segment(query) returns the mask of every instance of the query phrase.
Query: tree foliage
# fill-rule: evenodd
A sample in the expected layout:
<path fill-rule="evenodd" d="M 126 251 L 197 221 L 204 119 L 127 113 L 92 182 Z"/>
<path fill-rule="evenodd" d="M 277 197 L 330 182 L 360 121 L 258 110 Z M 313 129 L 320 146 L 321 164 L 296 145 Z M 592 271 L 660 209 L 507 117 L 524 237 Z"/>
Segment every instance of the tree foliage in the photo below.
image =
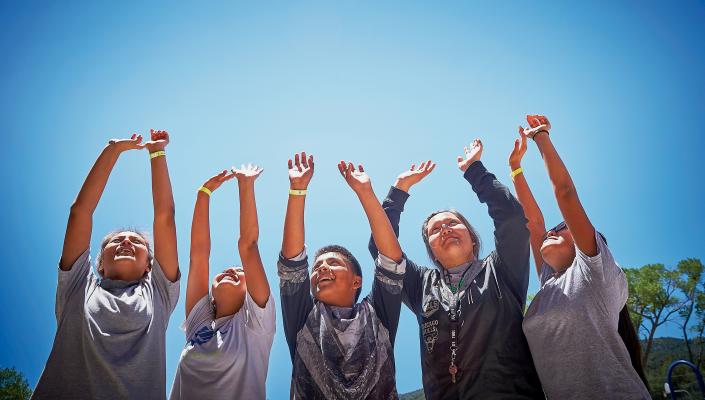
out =
<path fill-rule="evenodd" d="M 29 399 L 32 393 L 28 382 L 22 373 L 18 371 L 13 367 L 11 368 L 0 368 L 0 400 Z"/>

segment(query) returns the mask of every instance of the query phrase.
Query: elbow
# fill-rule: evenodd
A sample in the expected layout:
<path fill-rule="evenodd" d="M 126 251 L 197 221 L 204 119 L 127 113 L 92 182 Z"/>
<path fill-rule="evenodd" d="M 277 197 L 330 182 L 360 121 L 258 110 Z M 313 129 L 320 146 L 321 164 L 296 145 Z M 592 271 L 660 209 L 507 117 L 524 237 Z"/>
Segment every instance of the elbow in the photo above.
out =
<path fill-rule="evenodd" d="M 238 240 L 238 249 L 239 249 L 241 253 L 247 251 L 256 250 L 258 246 L 258 242 L 257 237 L 255 234 L 254 236 L 250 237 L 241 236 Z"/>
<path fill-rule="evenodd" d="M 557 201 L 572 199 L 576 197 L 577 193 L 573 184 L 569 183 L 570 184 L 565 184 L 559 185 L 554 187 L 554 191 Z"/>
<path fill-rule="evenodd" d="M 175 217 L 175 208 L 173 204 L 164 208 L 156 209 L 154 214 L 155 218 L 155 222 L 158 221 L 165 221 L 167 222 L 174 221 Z"/>

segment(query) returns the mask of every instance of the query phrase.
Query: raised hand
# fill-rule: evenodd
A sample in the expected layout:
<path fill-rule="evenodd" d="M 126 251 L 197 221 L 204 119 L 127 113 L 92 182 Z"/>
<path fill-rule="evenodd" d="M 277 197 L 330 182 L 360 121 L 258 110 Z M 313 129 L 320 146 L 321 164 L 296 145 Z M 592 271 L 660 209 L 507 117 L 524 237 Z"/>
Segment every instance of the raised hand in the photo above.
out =
<path fill-rule="evenodd" d="M 483 148 L 482 143 L 480 139 L 474 139 L 470 147 L 464 147 L 465 157 L 459 156 L 457 158 L 458 167 L 459 167 L 461 171 L 465 172 L 472 163 L 480 160 L 482 154 Z"/>
<path fill-rule="evenodd" d="M 240 168 L 238 169 L 233 166 L 231 169 L 232 173 L 237 179 L 239 183 L 246 183 L 253 182 L 260 176 L 264 169 L 256 165 L 247 163 L 248 165 L 242 164 Z"/>
<path fill-rule="evenodd" d="M 358 165 L 357 170 L 352 163 L 347 163 L 344 161 L 339 161 L 338 168 L 341 174 L 350 187 L 357 193 L 372 189 L 371 182 L 362 165 Z"/>
<path fill-rule="evenodd" d="M 312 155 L 306 156 L 306 152 L 302 152 L 299 154 L 295 154 L 293 162 L 290 158 L 288 161 L 290 188 L 297 190 L 306 190 L 314 172 L 314 160 Z"/>
<path fill-rule="evenodd" d="M 545 116 L 536 114 L 537 115 L 527 115 L 526 119 L 529 124 L 530 128 L 526 129 L 520 126 L 520 132 L 522 132 L 529 138 L 533 139 L 535 135 L 541 132 L 549 132 L 551 128 L 551 124 Z"/>
<path fill-rule="evenodd" d="M 151 140 L 145 143 L 144 145 L 150 153 L 164 150 L 169 142 L 169 135 L 167 131 L 165 131 L 150 129 Z"/>
<path fill-rule="evenodd" d="M 141 149 L 146 146 L 142 143 L 142 135 L 138 135 L 134 132 L 129 139 L 109 139 L 109 145 L 113 147 L 120 152 L 137 149 Z"/>
<path fill-rule="evenodd" d="M 236 175 L 234 172 L 228 175 L 227 170 L 223 170 L 223 171 L 216 175 L 208 179 L 202 186 L 206 188 L 212 192 L 219 188 L 223 183 L 235 177 Z"/>
<path fill-rule="evenodd" d="M 521 161 L 527 149 L 527 136 L 524 131 L 524 130 L 520 125 L 519 130 L 520 139 L 515 139 L 514 146 L 513 150 L 509 157 L 509 164 L 512 170 L 518 169 L 521 165 Z"/>
<path fill-rule="evenodd" d="M 398 176 L 394 185 L 395 187 L 404 191 L 408 192 L 411 187 L 419 182 L 432 172 L 436 165 L 430 160 L 421 163 L 417 170 L 416 164 L 412 164 L 410 169 L 403 172 Z"/>

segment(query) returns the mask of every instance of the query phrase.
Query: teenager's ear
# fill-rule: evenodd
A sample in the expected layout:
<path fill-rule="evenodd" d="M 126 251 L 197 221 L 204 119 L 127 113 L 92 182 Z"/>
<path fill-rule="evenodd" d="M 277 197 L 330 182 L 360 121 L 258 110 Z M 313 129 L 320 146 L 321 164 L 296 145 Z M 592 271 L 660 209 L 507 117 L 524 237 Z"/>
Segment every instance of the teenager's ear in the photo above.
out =
<path fill-rule="evenodd" d="M 354 289 L 358 289 L 361 288 L 362 284 L 362 277 L 358 276 L 355 276 L 353 282 L 353 287 Z"/>

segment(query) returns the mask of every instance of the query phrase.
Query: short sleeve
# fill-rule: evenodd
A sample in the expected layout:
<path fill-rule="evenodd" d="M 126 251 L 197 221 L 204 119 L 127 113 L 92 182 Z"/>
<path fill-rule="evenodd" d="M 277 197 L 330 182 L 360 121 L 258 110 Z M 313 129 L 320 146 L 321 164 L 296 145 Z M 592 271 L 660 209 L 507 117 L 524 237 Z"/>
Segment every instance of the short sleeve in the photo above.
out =
<path fill-rule="evenodd" d="M 199 331 L 202 327 L 211 325 L 215 317 L 214 312 L 209 295 L 205 295 L 196 303 L 181 326 L 181 329 L 185 331 L 187 340 L 193 339 L 194 334 Z"/>
<path fill-rule="evenodd" d="M 274 335 L 275 331 L 275 326 L 276 316 L 274 300 L 271 293 L 264 307 L 260 307 L 250 296 L 248 291 L 245 299 L 246 327 L 258 334 L 270 335 Z"/>
<path fill-rule="evenodd" d="M 165 276 L 161 267 L 157 259 L 154 257 L 150 273 L 151 274 L 154 287 L 155 297 L 156 295 L 155 301 L 162 301 L 169 314 L 165 317 L 168 322 L 169 317 L 175 308 L 180 294 L 180 284 L 181 272 L 178 271 L 176 280 L 172 282 Z"/>
<path fill-rule="evenodd" d="M 625 274 L 615 260 L 602 235 L 595 231 L 595 237 L 599 253 L 592 257 L 585 254 L 576 246 L 576 258 L 581 266 L 587 270 L 586 272 L 595 278 L 599 277 L 600 286 L 607 290 L 607 294 L 610 298 L 606 299 L 607 304 L 618 304 L 620 309 L 625 305 L 627 296 L 627 283 Z"/>
<path fill-rule="evenodd" d="M 90 249 L 86 249 L 86 251 L 79 256 L 67 272 L 58 267 L 58 280 L 56 298 L 55 311 L 57 322 L 61 319 L 62 315 L 68 304 L 76 299 L 82 304 L 85 293 L 86 284 L 93 274 L 90 263 Z"/>
<path fill-rule="evenodd" d="M 553 277 L 555 272 L 551 266 L 544 262 L 541 267 L 540 274 L 540 285 L 542 288 L 544 284 L 552 277 Z"/>

